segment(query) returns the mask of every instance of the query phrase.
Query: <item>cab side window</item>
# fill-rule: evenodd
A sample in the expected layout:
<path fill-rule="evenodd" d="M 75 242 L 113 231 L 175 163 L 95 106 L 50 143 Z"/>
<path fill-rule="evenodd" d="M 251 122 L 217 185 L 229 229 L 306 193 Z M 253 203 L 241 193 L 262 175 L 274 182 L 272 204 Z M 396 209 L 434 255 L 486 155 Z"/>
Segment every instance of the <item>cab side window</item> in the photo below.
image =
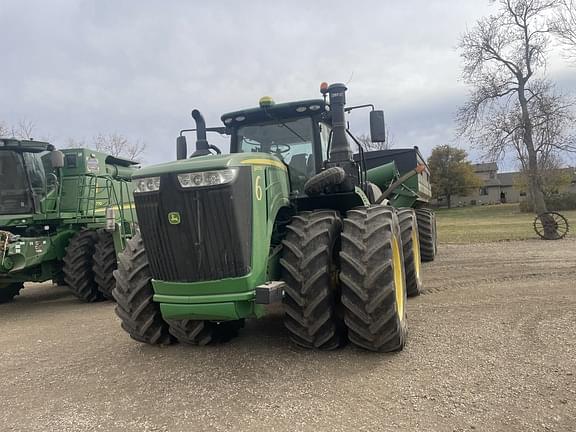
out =
<path fill-rule="evenodd" d="M 43 164 L 42 163 L 40 155 L 35 153 L 23 153 L 26 167 L 32 188 L 35 193 L 39 194 L 43 194 L 45 189 L 45 182 L 46 178 Z"/>
<path fill-rule="evenodd" d="M 46 177 L 46 181 L 48 192 L 55 188 L 56 184 L 56 178 L 55 171 L 52 166 L 51 160 L 50 153 L 43 153 L 41 158 L 42 164 Z"/>

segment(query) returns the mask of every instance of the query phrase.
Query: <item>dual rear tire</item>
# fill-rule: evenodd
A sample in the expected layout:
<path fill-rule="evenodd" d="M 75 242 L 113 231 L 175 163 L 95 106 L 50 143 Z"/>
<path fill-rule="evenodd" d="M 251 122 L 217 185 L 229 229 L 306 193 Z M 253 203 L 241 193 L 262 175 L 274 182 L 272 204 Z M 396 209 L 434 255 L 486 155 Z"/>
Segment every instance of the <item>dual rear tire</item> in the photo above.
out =
<path fill-rule="evenodd" d="M 75 234 L 70 240 L 63 261 L 63 268 L 64 282 L 76 297 L 85 302 L 95 302 L 112 298 L 112 290 L 115 285 L 113 273 L 117 265 L 116 256 L 112 235 L 105 231 L 84 230 Z"/>

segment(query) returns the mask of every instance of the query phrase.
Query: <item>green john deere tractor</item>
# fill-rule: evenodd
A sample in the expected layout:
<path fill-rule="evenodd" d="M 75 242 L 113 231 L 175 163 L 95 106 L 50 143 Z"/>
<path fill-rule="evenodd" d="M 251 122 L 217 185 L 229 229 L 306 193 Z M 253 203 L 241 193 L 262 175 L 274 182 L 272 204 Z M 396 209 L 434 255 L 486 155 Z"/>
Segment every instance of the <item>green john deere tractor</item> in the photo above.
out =
<path fill-rule="evenodd" d="M 113 270 L 117 267 L 116 258 L 125 241 L 135 230 L 131 177 L 137 163 L 87 149 L 67 149 L 59 152 L 50 143 L 28 140 L 0 139 L 0 303 L 12 300 L 22 290 L 24 282 L 43 282 L 48 280 L 67 285 L 74 294 L 83 301 L 90 302 L 110 298 L 114 285 Z"/>
<path fill-rule="evenodd" d="M 198 345 L 227 340 L 236 334 L 247 318 L 257 318 L 266 313 L 266 304 L 283 303 L 285 327 L 295 343 L 305 348 L 334 349 L 348 341 L 372 351 L 401 351 L 407 334 L 406 296 L 419 294 L 421 285 L 418 223 L 413 208 L 396 209 L 391 204 L 419 207 L 430 198 L 427 167 L 417 163 L 415 155 L 414 165 L 401 176 L 393 161 L 368 168 L 366 155 L 361 151 L 354 157 L 349 140 L 357 141 L 346 128 L 345 113 L 358 107 L 346 107 L 344 84 L 321 85 L 323 98 L 276 104 L 269 98 L 262 98 L 259 107 L 222 115 L 223 127 L 206 128 L 202 115 L 194 109 L 197 136 L 196 149 L 189 159 L 183 130 L 177 141 L 177 161 L 144 168 L 133 176 L 135 204 L 141 232 L 128 241 L 115 272 L 117 283 L 113 293 L 124 330 L 134 339 L 148 344 L 168 344 L 175 341 Z M 206 140 L 206 131 L 230 134 L 230 154 L 224 155 Z M 372 141 L 384 141 L 384 115 L 372 108 L 370 115 Z"/>

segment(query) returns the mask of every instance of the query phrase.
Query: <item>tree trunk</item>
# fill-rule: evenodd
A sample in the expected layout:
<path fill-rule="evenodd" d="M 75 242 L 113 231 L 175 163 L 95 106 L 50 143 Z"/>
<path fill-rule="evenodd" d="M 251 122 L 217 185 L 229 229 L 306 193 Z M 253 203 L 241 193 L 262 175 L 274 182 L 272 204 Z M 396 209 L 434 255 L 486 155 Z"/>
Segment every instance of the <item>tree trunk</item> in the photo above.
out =
<path fill-rule="evenodd" d="M 543 215 L 547 211 L 538 164 L 537 153 L 534 146 L 533 137 L 533 130 L 527 102 L 525 95 L 525 81 L 520 80 L 518 95 L 522 111 L 522 118 L 524 129 L 524 142 L 528 155 L 528 186 L 532 200 L 533 209 L 536 214 L 541 216 L 545 237 L 549 239 L 555 239 L 557 236 L 554 220 L 550 215 Z"/>
<path fill-rule="evenodd" d="M 543 213 L 547 211 L 547 209 L 542 188 L 541 181 L 538 170 L 537 163 L 537 159 L 534 151 L 534 154 L 529 156 L 528 186 L 530 191 L 530 196 L 532 200 L 532 205 L 535 213 L 539 214 Z"/>
<path fill-rule="evenodd" d="M 520 82 L 518 93 L 518 97 L 522 112 L 523 133 L 523 139 L 528 155 L 528 183 L 529 195 L 532 200 L 532 205 L 535 213 L 540 214 L 547 211 L 539 173 L 537 155 L 533 140 L 533 129 L 530 114 L 528 108 L 528 103 L 525 96 L 525 83 Z"/>
<path fill-rule="evenodd" d="M 451 195 L 449 194 L 447 194 L 447 201 L 448 209 L 452 208 L 451 207 Z"/>

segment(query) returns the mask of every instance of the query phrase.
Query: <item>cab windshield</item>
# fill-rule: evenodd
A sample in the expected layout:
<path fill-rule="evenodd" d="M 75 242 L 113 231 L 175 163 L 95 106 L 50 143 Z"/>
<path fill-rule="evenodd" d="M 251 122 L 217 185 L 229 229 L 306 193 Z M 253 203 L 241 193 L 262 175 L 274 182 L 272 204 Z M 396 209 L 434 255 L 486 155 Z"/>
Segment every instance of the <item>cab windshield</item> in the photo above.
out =
<path fill-rule="evenodd" d="M 263 152 L 273 154 L 282 160 L 288 165 L 293 189 L 300 190 L 307 179 L 315 174 L 315 161 L 313 149 L 313 126 L 311 118 L 301 118 L 292 120 L 278 121 L 254 125 L 241 126 L 237 130 L 238 152 Z"/>
<path fill-rule="evenodd" d="M 16 152 L 3 149 L 0 153 L 0 214 L 19 214 L 30 213 L 34 211 L 34 197 L 40 198 L 46 194 L 46 177 L 41 153 Z"/>

